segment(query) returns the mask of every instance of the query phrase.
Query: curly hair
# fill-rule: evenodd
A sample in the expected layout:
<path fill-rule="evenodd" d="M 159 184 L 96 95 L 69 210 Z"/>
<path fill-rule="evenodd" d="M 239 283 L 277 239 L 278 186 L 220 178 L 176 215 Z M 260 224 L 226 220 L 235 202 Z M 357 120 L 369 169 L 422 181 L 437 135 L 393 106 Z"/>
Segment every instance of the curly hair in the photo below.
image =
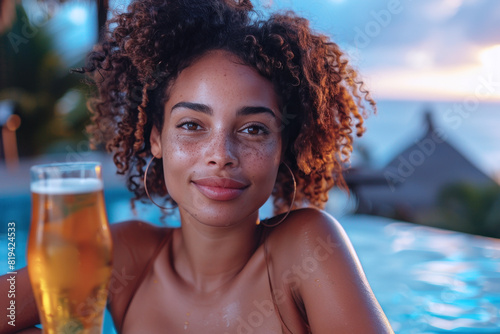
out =
<path fill-rule="evenodd" d="M 117 15 L 107 23 L 106 35 L 88 56 L 87 63 L 81 72 L 89 73 L 98 89 L 98 96 L 89 101 L 93 124 L 89 127 L 93 145 L 102 144 L 111 152 L 119 174 L 127 174 L 127 188 L 135 194 L 134 200 L 143 199 L 146 195 L 142 182 L 146 160 L 151 156 L 150 136 L 153 125 L 161 130 L 163 123 L 164 104 L 168 98 L 168 90 L 180 72 L 209 51 L 218 49 L 232 52 L 245 64 L 255 69 L 264 77 L 271 81 L 280 99 L 284 160 L 290 167 L 297 182 L 296 204 L 323 208 L 328 198 L 328 191 L 335 185 L 346 188 L 342 173 L 343 165 L 349 158 L 353 148 L 353 131 L 360 137 L 365 130 L 363 124 L 367 103 L 375 110 L 375 103 L 338 46 L 326 36 L 312 31 L 307 20 L 297 16 L 293 12 L 277 13 L 266 19 L 254 11 L 250 0 L 136 0 L 129 5 L 128 11 Z M 273 193 L 275 213 L 286 211 L 293 195 L 293 183 L 288 171 L 279 170 Z M 158 195 L 175 205 L 165 186 L 162 165 L 156 159 L 149 170 L 148 187 L 150 194 Z"/>

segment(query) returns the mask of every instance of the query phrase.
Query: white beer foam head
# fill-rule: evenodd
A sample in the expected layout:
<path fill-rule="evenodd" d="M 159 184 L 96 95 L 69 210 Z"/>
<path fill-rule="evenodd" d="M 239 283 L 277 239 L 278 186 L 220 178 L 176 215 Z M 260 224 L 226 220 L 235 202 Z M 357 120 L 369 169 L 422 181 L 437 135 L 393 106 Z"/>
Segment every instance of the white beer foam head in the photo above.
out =
<path fill-rule="evenodd" d="M 54 179 L 42 180 L 36 181 L 31 183 L 31 192 L 41 194 L 53 195 L 72 194 L 77 194 L 93 192 L 102 190 L 103 188 L 102 180 L 93 178 L 66 178 L 64 179 Z"/>

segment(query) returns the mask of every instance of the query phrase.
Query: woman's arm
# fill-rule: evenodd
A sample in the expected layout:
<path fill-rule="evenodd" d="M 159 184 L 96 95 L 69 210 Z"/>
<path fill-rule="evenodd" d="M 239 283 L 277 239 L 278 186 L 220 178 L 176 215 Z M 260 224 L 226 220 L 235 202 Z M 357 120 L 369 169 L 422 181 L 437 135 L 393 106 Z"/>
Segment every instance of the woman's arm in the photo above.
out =
<path fill-rule="evenodd" d="M 30 328 L 29 330 L 21 333 L 35 333 L 36 329 L 32 328 L 34 325 L 39 324 L 39 319 L 38 312 L 28 275 L 27 268 L 22 268 L 14 275 L 7 274 L 0 277 L 0 315 L 2 319 L 0 322 L 0 334 L 13 333 L 20 332 L 21 330 Z"/>
<path fill-rule="evenodd" d="M 393 333 L 389 323 L 369 285 L 356 254 L 348 238 L 340 224 L 329 215 L 320 211 L 311 209 L 304 209 L 293 215 L 293 221 L 287 232 L 294 235 L 287 238 L 295 245 L 288 245 L 293 251 L 292 260 L 296 270 L 300 272 L 289 287 L 304 307 L 312 333 L 361 333 L 365 334 L 376 333 Z"/>

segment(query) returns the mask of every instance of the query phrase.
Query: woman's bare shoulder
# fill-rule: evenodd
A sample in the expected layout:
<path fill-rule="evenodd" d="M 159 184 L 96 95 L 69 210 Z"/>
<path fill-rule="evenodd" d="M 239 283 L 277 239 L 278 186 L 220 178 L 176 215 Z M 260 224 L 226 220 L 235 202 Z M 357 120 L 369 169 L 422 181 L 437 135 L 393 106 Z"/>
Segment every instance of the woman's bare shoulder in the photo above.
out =
<path fill-rule="evenodd" d="M 282 246 L 286 248 L 292 247 L 301 249 L 313 246 L 319 243 L 326 243 L 330 244 L 335 243 L 337 248 L 339 244 L 348 244 L 349 240 L 342 227 L 338 221 L 329 214 L 321 210 L 313 208 L 305 208 L 292 211 L 284 222 L 275 228 L 270 234 L 270 242 L 280 244 L 274 246 Z M 317 240 L 322 238 L 325 240 Z"/>
<path fill-rule="evenodd" d="M 144 232 L 156 230 L 156 231 L 161 230 L 165 230 L 169 228 L 161 226 L 154 225 L 148 222 L 140 220 L 128 220 L 126 221 L 110 224 L 111 231 L 119 231 L 124 232 L 128 231 L 133 232 L 139 231 L 140 232 Z"/>
<path fill-rule="evenodd" d="M 292 211 L 286 220 L 272 231 L 269 236 L 268 243 L 276 268 L 281 273 L 286 273 L 292 268 L 300 267 L 314 275 L 320 272 L 326 274 L 335 272 L 338 278 L 345 277 L 348 272 L 360 282 L 364 282 L 364 274 L 354 249 L 348 237 L 340 223 L 329 214 L 322 210 L 311 208 L 306 208 Z M 343 285 L 346 281 L 337 282 L 337 286 Z"/>
<path fill-rule="evenodd" d="M 393 333 L 388 322 L 372 292 L 350 240 L 339 222 L 327 213 L 316 209 L 300 209 L 292 212 L 284 222 L 270 233 L 268 242 L 275 272 L 285 286 L 283 288 L 292 292 L 296 300 L 306 311 L 312 331 L 320 333 L 339 332 L 368 333 Z"/>
<path fill-rule="evenodd" d="M 142 241 L 146 243 L 151 241 L 150 238 L 155 239 L 161 239 L 163 234 L 164 236 L 171 228 L 161 226 L 157 226 L 147 222 L 139 220 L 131 220 L 127 221 L 116 223 L 110 225 L 110 229 L 113 237 L 131 239 L 140 242 Z M 140 236 L 142 238 L 137 238 Z"/>
<path fill-rule="evenodd" d="M 133 220 L 112 224 L 110 228 L 113 240 L 113 271 L 109 286 L 109 307 L 116 325 L 121 326 L 128 305 L 142 279 L 143 274 L 156 251 L 161 245 L 163 240 L 172 230 L 171 228 L 156 226 L 143 221 Z"/>
<path fill-rule="evenodd" d="M 114 256 L 114 262 L 132 265 L 135 264 L 141 265 L 145 263 L 154 252 L 158 246 L 168 233 L 171 233 L 172 229 L 160 226 L 156 226 L 146 222 L 138 220 L 132 220 L 113 224 L 110 227 L 113 240 Z"/>

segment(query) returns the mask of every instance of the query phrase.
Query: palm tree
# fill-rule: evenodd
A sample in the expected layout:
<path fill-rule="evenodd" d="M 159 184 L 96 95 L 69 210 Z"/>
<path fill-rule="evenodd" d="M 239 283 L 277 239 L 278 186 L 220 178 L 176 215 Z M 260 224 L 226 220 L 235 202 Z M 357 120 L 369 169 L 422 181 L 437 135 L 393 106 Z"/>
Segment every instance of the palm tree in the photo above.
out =
<path fill-rule="evenodd" d="M 460 183 L 451 185 L 443 190 L 439 199 L 439 210 L 443 227 L 457 230 L 469 233 L 478 234 L 497 238 L 500 237 L 500 187 L 496 185 L 485 187 L 464 183 Z"/>
<path fill-rule="evenodd" d="M 80 78 L 70 73 L 53 48 L 51 37 L 41 29 L 27 39 L 25 31 L 36 28 L 30 26 L 25 12 L 21 6 L 17 6 L 16 13 L 17 18 L 9 32 L 0 36 L 0 100 L 9 100 L 15 106 L 14 112 L 20 116 L 21 123 L 17 133 L 17 140 L 20 155 L 32 155 L 43 153 L 45 149 L 58 140 L 72 135 L 72 130 L 67 126 L 65 117 L 57 113 L 56 107 L 58 100 L 70 90 L 78 85 Z"/>
<path fill-rule="evenodd" d="M 0 35 L 11 27 L 16 17 L 16 12 L 15 8 L 16 0 L 0 0 Z M 101 38 L 106 21 L 109 8 L 109 0 L 97 0 L 97 22 L 98 26 L 97 28 L 99 39 Z M 53 12 L 60 4 L 68 2 L 67 0 L 38 0 L 39 2 L 44 3 L 45 7 L 49 10 L 49 14 L 53 14 Z"/>

